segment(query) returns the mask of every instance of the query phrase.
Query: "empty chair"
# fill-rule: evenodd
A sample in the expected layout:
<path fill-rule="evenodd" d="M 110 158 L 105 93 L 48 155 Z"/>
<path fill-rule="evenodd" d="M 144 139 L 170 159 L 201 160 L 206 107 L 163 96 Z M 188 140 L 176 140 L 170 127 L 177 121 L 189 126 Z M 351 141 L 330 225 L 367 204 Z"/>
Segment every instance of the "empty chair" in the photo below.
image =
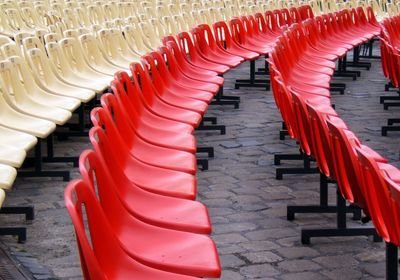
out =
<path fill-rule="evenodd" d="M 68 97 L 72 97 L 77 99 L 84 103 L 86 103 L 93 99 L 95 95 L 95 92 L 91 90 L 79 87 L 73 86 L 63 81 L 56 71 L 53 71 L 48 57 L 39 49 L 29 49 L 26 55 L 28 63 L 32 70 L 33 75 L 37 84 L 41 87 L 48 92 Z"/>
<path fill-rule="evenodd" d="M 60 106 L 70 106 L 75 109 L 79 103 L 75 103 L 77 99 L 69 99 L 65 97 L 54 96 L 52 101 L 49 97 L 43 97 L 47 94 L 35 85 L 33 78 L 29 74 L 29 70 L 20 57 L 12 57 L 7 61 L 2 61 L 0 64 L 0 78 L 2 81 L 2 86 L 5 87 L 8 93 L 13 96 L 13 101 L 12 105 L 18 110 L 26 114 L 49 120 L 50 121 L 60 125 L 65 124 L 71 117 L 71 112 L 68 110 L 54 106 L 51 101 Z M 37 97 L 43 99 L 49 98 L 49 102 L 43 103 L 37 100 Z M 31 89 L 37 90 L 36 92 Z"/>
<path fill-rule="evenodd" d="M 118 71 L 122 69 L 115 65 L 110 61 L 103 55 L 101 47 L 97 40 L 93 35 L 89 34 L 84 34 L 79 36 L 79 40 L 82 48 L 83 54 L 86 58 L 87 61 L 92 68 L 100 72 L 105 74 L 112 75 Z"/>
<path fill-rule="evenodd" d="M 80 252 L 81 263 L 83 274 L 86 279 L 132 279 L 136 278 L 141 279 L 169 279 L 184 280 L 195 279 L 197 278 L 175 274 L 150 268 L 136 261 L 126 253 L 125 249 L 117 239 L 110 224 L 108 223 L 97 202 L 93 192 L 83 181 L 72 181 L 65 190 L 65 198 L 66 206 L 73 223 Z M 89 231 L 87 234 L 83 220 L 87 220 L 89 225 Z M 85 205 L 86 217 L 83 216 L 83 205 Z"/>
<path fill-rule="evenodd" d="M 99 84 L 104 85 L 104 89 L 106 89 L 111 81 L 113 76 L 104 74 L 93 69 L 89 66 L 84 56 L 83 55 L 81 47 L 78 40 L 74 38 L 63 38 L 59 43 L 60 46 L 73 71 L 81 76 Z"/>
<path fill-rule="evenodd" d="M 56 43 L 46 43 L 46 49 L 50 59 L 52 68 L 53 71 L 57 72 L 58 76 L 62 77 L 62 80 L 68 84 L 88 89 L 96 92 L 97 93 L 101 93 L 108 87 L 104 84 L 100 84 L 95 81 L 82 77 L 77 73 L 73 71 L 61 49 L 60 45 Z"/>
<path fill-rule="evenodd" d="M 93 127 L 90 133 L 91 142 L 96 152 L 103 157 L 105 161 L 114 163 L 110 170 L 110 175 L 98 178 L 100 184 L 104 187 L 108 187 L 114 189 L 117 193 L 123 205 L 132 215 L 145 222 L 153 225 L 171 229 L 200 233 L 210 233 L 211 227 L 207 211 L 204 205 L 196 201 L 156 194 L 137 187 L 134 182 L 129 179 L 130 173 L 127 173 L 134 163 L 130 159 L 128 153 L 126 159 L 118 159 L 117 152 L 114 147 L 110 146 L 112 141 L 108 135 L 99 127 Z M 158 205 L 153 211 L 147 211 L 150 205 Z"/>

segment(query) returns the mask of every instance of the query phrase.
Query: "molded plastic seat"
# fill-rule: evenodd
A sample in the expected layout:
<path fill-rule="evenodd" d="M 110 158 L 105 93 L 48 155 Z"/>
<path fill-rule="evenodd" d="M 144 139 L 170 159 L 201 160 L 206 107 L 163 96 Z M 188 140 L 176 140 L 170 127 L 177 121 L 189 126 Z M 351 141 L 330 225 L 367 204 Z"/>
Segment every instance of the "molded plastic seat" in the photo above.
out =
<path fill-rule="evenodd" d="M 97 39 L 93 35 L 89 34 L 84 34 L 79 36 L 79 39 L 83 53 L 90 66 L 97 71 L 109 75 L 114 73 L 122 69 L 117 66 L 110 61 L 104 56 L 100 45 Z M 124 69 L 128 70 L 128 68 L 122 68 Z"/>
<path fill-rule="evenodd" d="M 120 131 L 124 131 L 124 137 L 126 137 L 135 131 L 136 134 L 145 141 L 158 146 L 194 153 L 196 152 L 196 141 L 193 135 L 176 131 L 170 131 L 158 126 L 153 126 L 142 121 L 135 108 L 132 107 L 125 92 L 121 83 L 116 81 L 111 84 L 114 95 L 107 94 L 102 101 L 102 106 L 114 114 L 114 118 Z"/>
<path fill-rule="evenodd" d="M 118 118 L 118 112 L 112 112 L 107 101 L 107 98 L 113 98 L 106 95 L 102 97 L 102 105 L 106 110 L 106 114 L 109 114 L 109 120 L 113 120 L 115 126 L 118 127 L 120 133 L 123 133 L 125 143 L 128 148 L 130 155 L 146 163 L 163 168 L 186 172 L 191 174 L 195 174 L 196 168 L 196 163 L 195 156 L 191 153 L 170 148 L 164 148 L 168 145 L 164 143 L 164 147 L 159 144 L 155 145 L 143 137 L 143 139 L 137 130 L 129 130 L 129 124 L 122 118 Z M 121 126 L 122 123 L 126 125 L 124 130 Z M 151 142 L 160 142 L 155 139 Z"/>
<path fill-rule="evenodd" d="M 79 76 L 79 74 L 73 71 L 66 58 L 62 51 L 61 47 L 56 43 L 49 43 L 45 46 L 50 59 L 53 71 L 57 72 L 59 76 L 62 76 L 63 81 L 71 85 L 81 87 L 95 91 L 97 93 L 102 93 L 105 89 L 105 84 L 99 84 L 95 81 Z"/>
<path fill-rule="evenodd" d="M 66 58 L 69 62 L 69 64 L 75 73 L 79 73 L 79 75 L 92 81 L 104 86 L 104 89 L 106 89 L 112 80 L 112 75 L 102 73 L 97 71 L 90 67 L 82 53 L 82 49 L 77 39 L 73 38 L 65 38 L 60 40 L 59 44 Z"/>
<path fill-rule="evenodd" d="M 129 66 L 131 67 L 132 77 L 136 81 L 134 82 L 136 85 L 138 77 L 140 79 L 141 91 L 144 101 L 149 109 L 154 113 L 162 117 L 180 122 L 183 122 L 191 125 L 196 128 L 201 122 L 201 115 L 195 112 L 170 105 L 159 99 L 154 91 L 155 89 L 152 84 L 150 78 L 149 74 L 147 70 L 143 69 L 142 65 L 138 63 L 133 63 Z"/>
<path fill-rule="evenodd" d="M 0 164 L 0 190 L 6 189 L 10 189 L 12 186 L 15 180 L 17 173 L 16 169 L 8 165 Z M 0 200 L 3 200 L 0 203 L 0 208 L 5 197 L 4 190 L 2 195 L 1 193 L 2 198 L 0 198 Z"/>
<path fill-rule="evenodd" d="M 83 274 L 86 279 L 113 279 L 117 280 L 130 279 L 141 279 L 145 280 L 158 279 L 172 279 L 181 280 L 198 279 L 193 277 L 176 274 L 158 270 L 148 267 L 138 262 L 127 254 L 124 247 L 116 238 L 111 226 L 102 212 L 101 208 L 98 204 L 92 190 L 82 181 L 73 181 L 68 186 L 65 191 L 64 195 L 66 206 L 72 220 L 75 230 L 80 255 Z M 88 222 L 89 226 L 89 232 L 87 233 L 83 222 L 85 218 Z M 82 205 L 85 205 L 86 217 L 83 216 L 83 209 Z"/>
<path fill-rule="evenodd" d="M 220 267 L 217 252 L 214 244 L 208 236 L 175 230 L 167 229 L 151 225 L 142 221 L 127 211 L 118 196 L 118 191 L 114 190 L 111 186 L 103 184 L 107 181 L 107 167 L 102 158 L 93 151 L 88 150 L 83 152 L 80 158 L 80 170 L 84 181 L 92 188 L 97 191 L 102 208 L 116 235 L 125 248 L 128 254 L 133 258 L 151 267 L 172 272 L 202 277 L 219 277 L 220 273 Z M 137 193 L 135 199 L 140 205 L 140 200 L 146 197 L 146 191 Z M 163 206 L 158 209 L 158 204 L 153 204 L 152 209 L 148 212 L 158 211 L 162 211 Z M 165 197 L 158 197 L 159 200 L 169 199 Z M 151 197 L 147 197 L 147 201 L 151 204 Z M 141 193 L 145 196 L 141 198 Z M 93 181 L 95 176 L 96 182 Z"/>
<path fill-rule="evenodd" d="M 27 51 L 26 55 L 26 59 L 29 65 L 32 70 L 33 75 L 37 84 L 46 91 L 52 93 L 64 96 L 75 98 L 82 102 L 86 103 L 93 99 L 95 95 L 95 92 L 91 90 L 71 85 L 64 82 L 61 78 L 56 71 L 53 71 L 48 57 L 42 52 L 38 49 L 32 49 Z"/>
<path fill-rule="evenodd" d="M 111 176 L 103 178 L 105 186 L 110 187 L 118 191 L 120 199 L 123 203 L 125 208 L 133 215 L 145 222 L 158 226 L 178 230 L 202 233 L 210 233 L 211 226 L 207 211 L 204 205 L 196 201 L 156 194 L 142 189 L 138 187 L 130 180 L 124 169 L 125 166 L 120 165 L 121 161 L 117 159 L 114 152 L 110 152 L 110 143 L 106 138 L 104 131 L 99 127 L 94 127 L 90 133 L 91 142 L 96 152 L 102 156 L 105 161 L 113 160 L 115 165 L 109 168 Z M 102 180 L 102 178 L 97 178 L 98 180 Z M 150 211 L 149 207 L 153 208 Z"/>
<path fill-rule="evenodd" d="M 148 65 L 152 75 L 154 85 L 161 99 L 170 104 L 181 108 L 191 110 L 202 115 L 206 112 L 209 103 L 215 95 L 210 92 L 183 85 L 175 80 L 168 70 L 166 63 L 160 53 L 156 52 L 153 52 L 141 58 L 144 65 Z M 196 80 L 192 82 L 196 85 Z"/>
<path fill-rule="evenodd" d="M 39 87 L 34 88 L 35 85 L 33 79 L 29 74 L 29 70 L 22 64 L 23 60 L 19 57 L 12 57 L 7 61 L 0 62 L 0 76 L 2 80 L 2 86 L 7 87 L 7 91 L 10 95 L 10 100 L 12 100 L 12 105 L 15 109 L 25 113 L 26 114 L 48 120 L 60 125 L 65 124 L 72 116 L 71 112 L 54 106 L 53 104 L 49 105 L 41 103 L 36 100 L 36 96 L 42 96 Z M 67 102 L 70 100 L 65 97 L 60 97 L 54 96 L 54 101 L 61 105 L 63 101 Z M 71 99 L 72 102 L 77 102 L 77 104 L 71 103 L 75 106 L 80 104 L 76 99 Z M 36 88 L 38 92 L 31 91 Z"/>
<path fill-rule="evenodd" d="M 189 124 L 172 120 L 167 118 L 162 117 L 152 112 L 151 108 L 146 105 L 143 95 L 135 77 L 130 78 L 128 74 L 125 72 L 120 71 L 115 73 L 115 81 L 118 81 L 122 85 L 124 89 L 123 93 L 126 93 L 128 98 L 131 105 L 138 113 L 141 117 L 141 120 L 151 125 L 163 127 L 164 129 L 172 131 L 178 131 L 184 133 L 192 134 L 194 130 L 193 126 Z"/>
<path fill-rule="evenodd" d="M 0 139 L 0 144 L 3 145 L 13 146 L 20 147 L 26 151 L 27 152 L 31 149 L 36 145 L 37 141 L 36 137 L 26 133 L 20 132 L 19 131 L 2 126 L 0 126 L 0 135 L 2 136 Z"/>
<path fill-rule="evenodd" d="M 3 164 L 9 165 L 16 168 L 22 167 L 21 166 L 26 157 L 26 153 L 23 147 L 18 147 L 15 145 L 12 146 L 8 145 L 0 144 L 0 163 Z"/>

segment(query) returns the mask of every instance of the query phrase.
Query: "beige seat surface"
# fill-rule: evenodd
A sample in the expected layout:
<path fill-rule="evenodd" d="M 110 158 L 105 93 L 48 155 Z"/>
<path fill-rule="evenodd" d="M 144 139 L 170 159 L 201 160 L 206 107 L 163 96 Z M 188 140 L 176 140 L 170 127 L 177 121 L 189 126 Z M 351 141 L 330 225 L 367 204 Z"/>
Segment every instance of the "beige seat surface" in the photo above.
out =
<path fill-rule="evenodd" d="M 4 202 L 5 198 L 5 191 L 2 189 L 0 189 L 0 208 L 1 208 Z M 0 184 L 1 186 L 1 181 L 2 177 L 1 179 L 1 173 L 0 176 Z"/>
<path fill-rule="evenodd" d="M 23 59 L 19 57 L 12 57 L 8 59 L 16 69 L 15 70 L 22 76 L 23 84 L 21 85 L 25 88 L 27 96 L 39 104 L 42 104 L 47 106 L 61 108 L 72 112 L 76 110 L 80 105 L 80 100 L 74 98 L 57 95 L 48 92 L 44 90 L 37 84 L 29 67 Z M 56 112 L 62 114 L 62 113 L 63 112 Z"/>
<path fill-rule="evenodd" d="M 10 99 L 9 95 L 5 90 L 5 88 L 0 86 L 0 125 L 23 132 L 33 135 L 40 138 L 45 138 L 54 131 L 56 127 L 55 123 L 42 119 L 33 117 L 19 112 L 12 108 L 10 104 L 13 102 Z"/>
<path fill-rule="evenodd" d="M 126 68 L 121 69 L 121 68 L 113 64 L 104 56 L 101 50 L 97 39 L 93 35 L 89 34 L 84 34 L 79 36 L 79 40 L 84 54 L 90 66 L 98 71 L 108 75 L 112 75 L 116 72 L 120 70 L 130 70 Z"/>
<path fill-rule="evenodd" d="M 59 77 L 57 72 L 53 71 L 48 57 L 42 52 L 38 49 L 32 49 L 27 52 L 27 56 L 26 58 L 33 72 L 34 77 L 40 87 L 47 91 L 64 96 L 76 98 L 82 102 L 86 103 L 93 99 L 96 93 L 92 90 L 81 87 L 77 87 L 66 83 Z"/>
<path fill-rule="evenodd" d="M 16 168 L 22 167 L 21 166 L 26 157 L 26 152 L 23 148 L 19 148 L 13 145 L 13 146 L 6 145 L 0 144 L 0 163 L 12 166 Z"/>
<path fill-rule="evenodd" d="M 0 61 L 0 78 L 2 81 L 2 87 L 5 88 L 10 96 L 11 105 L 14 109 L 29 115 L 48 120 L 60 125 L 65 124 L 72 116 L 71 112 L 60 108 L 50 106 L 40 103 L 32 98 L 27 87 L 29 86 L 28 74 L 18 65 L 18 60 L 22 61 L 22 58 L 13 56 L 8 60 Z"/>
<path fill-rule="evenodd" d="M 53 71 L 57 72 L 59 76 L 61 76 L 63 81 L 67 82 L 68 84 L 89 89 L 94 91 L 97 93 L 102 93 L 104 90 L 104 84 L 100 84 L 95 81 L 92 81 L 86 78 L 80 76 L 73 71 L 66 59 L 62 51 L 60 46 L 56 43 L 46 43 L 46 49 L 52 63 L 52 67 Z"/>
<path fill-rule="evenodd" d="M 29 151 L 31 149 L 35 146 L 37 142 L 37 138 L 30 134 L 25 133 L 2 126 L 0 126 L 0 144 L 3 145 L 14 146 L 23 148 L 25 151 Z"/>

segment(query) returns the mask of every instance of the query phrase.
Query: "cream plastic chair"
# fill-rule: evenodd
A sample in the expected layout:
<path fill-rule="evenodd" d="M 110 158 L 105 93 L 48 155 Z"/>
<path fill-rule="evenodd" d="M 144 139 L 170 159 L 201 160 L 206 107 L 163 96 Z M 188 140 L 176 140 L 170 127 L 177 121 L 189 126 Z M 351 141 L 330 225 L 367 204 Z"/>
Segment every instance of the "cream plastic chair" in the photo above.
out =
<path fill-rule="evenodd" d="M 20 11 L 22 19 L 23 19 L 27 26 L 29 26 L 29 28 L 37 30 L 38 29 L 46 29 L 46 26 L 44 22 L 44 19 L 40 18 L 40 17 L 37 12 L 33 7 L 22 7 Z"/>
<path fill-rule="evenodd" d="M 69 63 L 74 72 L 85 78 L 98 82 L 99 84 L 103 83 L 105 90 L 113 79 L 113 75 L 107 75 L 97 71 L 90 67 L 86 60 L 84 55 L 80 44 L 78 40 L 74 38 L 63 38 L 59 43 L 63 52 Z"/>
<path fill-rule="evenodd" d="M 35 48 L 39 48 L 44 54 L 45 52 L 44 44 L 36 37 L 30 37 L 23 39 L 22 44 L 23 44 L 24 56 L 25 58 L 26 56 L 26 52 L 31 49 Z"/>
<path fill-rule="evenodd" d="M 12 102 L 11 98 L 7 92 L 6 92 L 4 87 L 0 85 L 0 125 L 12 129 L 30 134 L 43 139 L 47 138 L 56 128 L 56 124 L 47 120 L 34 117 L 20 112 L 11 107 Z M 1 79 L 0 83 L 2 83 Z M 1 61 L 0 66 L 1 68 Z"/>
<path fill-rule="evenodd" d="M 27 155 L 25 150 L 21 148 L 17 148 L 16 146 L 4 145 L 0 143 L 0 164 L 10 165 L 11 166 L 17 168 L 21 167 Z"/>
<path fill-rule="evenodd" d="M 106 19 L 101 6 L 95 5 L 89 5 L 88 8 L 88 14 L 91 24 L 94 24 L 103 25 L 106 20 Z"/>
<path fill-rule="evenodd" d="M 79 7 L 75 9 L 75 12 L 79 22 L 82 27 L 90 27 L 92 24 L 88 15 L 88 13 L 87 9 L 82 7 Z"/>
<path fill-rule="evenodd" d="M 106 18 L 106 19 L 111 20 L 118 18 L 122 17 L 121 16 L 118 9 L 117 4 L 116 2 L 109 2 L 111 3 L 106 3 L 102 5 L 103 7 L 103 11 Z"/>
<path fill-rule="evenodd" d="M 14 41 L 10 39 L 10 37 L 2 35 L 0 35 L 0 47 L 6 44 L 11 43 Z"/>
<path fill-rule="evenodd" d="M 122 70 L 121 68 L 113 64 L 106 58 L 101 49 L 100 43 L 98 41 L 93 35 L 89 34 L 84 34 L 79 36 L 79 40 L 85 57 L 91 67 L 97 71 L 108 75 L 112 75 L 116 72 Z M 130 69 L 124 68 L 125 71 Z"/>
<path fill-rule="evenodd" d="M 158 37 L 153 28 L 151 23 L 147 21 L 148 22 L 143 22 L 139 23 L 139 29 L 144 45 L 150 50 L 156 50 L 160 45 L 161 47 L 162 43 L 161 38 Z"/>
<path fill-rule="evenodd" d="M 146 54 L 149 50 L 149 48 L 144 44 L 143 39 L 137 26 L 128 25 L 123 28 L 124 35 L 127 42 L 128 47 L 135 53 L 140 56 Z"/>
<path fill-rule="evenodd" d="M 3 82 L 3 86 L 6 86 L 7 91 L 10 95 L 10 99 L 14 102 L 11 105 L 17 110 L 26 114 L 51 121 L 59 125 L 65 124 L 72 116 L 70 111 L 56 106 L 55 104 L 62 106 L 62 100 L 67 102 L 70 100 L 65 97 L 54 96 L 51 100 L 44 91 L 37 87 L 27 67 L 24 67 L 24 62 L 22 58 L 14 56 L 5 61 L 0 62 L 1 67 L 0 72 L 0 76 Z M 64 105 L 65 106 L 71 106 L 71 103 Z M 50 99 L 45 102 L 44 98 Z M 71 100 L 75 102 L 77 100 Z"/>
<path fill-rule="evenodd" d="M 11 8 L 10 9 L 6 9 L 5 12 L 7 15 L 9 20 L 11 21 L 9 23 L 15 31 L 16 30 L 23 32 L 28 32 L 32 34 L 34 33 L 34 29 L 27 26 L 23 19 L 22 18 L 20 13 L 17 9 Z"/>
<path fill-rule="evenodd" d="M 84 103 L 87 103 L 95 97 L 95 92 L 91 90 L 80 87 L 73 86 L 65 82 L 59 77 L 57 72 L 53 72 L 50 61 L 46 54 L 40 51 L 40 49 L 31 49 L 26 52 L 26 58 L 29 65 L 32 70 L 33 75 L 38 85 L 46 91 L 55 94 L 63 96 L 75 98 L 79 100 Z"/>
<path fill-rule="evenodd" d="M 13 42 L 11 43 L 9 43 L 2 46 L 1 49 L 3 56 L 6 58 L 13 56 L 16 56 L 23 57 L 20 47 L 15 43 Z"/>
<path fill-rule="evenodd" d="M 5 193 L 4 189 L 11 189 L 12 186 L 16 178 L 17 173 L 16 169 L 8 165 L 2 164 L 0 164 L 0 209 L 3 204 L 5 197 Z"/>
<path fill-rule="evenodd" d="M 63 20 L 68 29 L 78 28 L 81 27 L 80 23 L 76 15 L 76 14 L 72 8 L 65 8 L 63 11 Z"/>
<path fill-rule="evenodd" d="M 113 37 L 114 47 L 118 49 L 122 57 L 129 61 L 139 61 L 140 59 L 140 55 L 130 49 L 127 41 L 123 35 L 123 31 L 113 28 L 115 29 L 110 29 L 112 37 Z"/>
<path fill-rule="evenodd" d="M 45 44 L 55 42 L 53 43 L 57 43 L 64 37 L 58 33 L 49 33 L 44 36 L 44 40 Z"/>
<path fill-rule="evenodd" d="M 37 141 L 36 137 L 30 134 L 25 133 L 12 129 L 10 129 L 6 127 L 0 125 L 0 145 L 2 145 L 20 147 L 26 151 L 27 152 L 30 150 L 36 145 Z"/>
<path fill-rule="evenodd" d="M 64 82 L 71 85 L 80 87 L 95 91 L 97 93 L 103 93 L 105 88 L 104 84 L 100 84 L 95 81 L 82 77 L 78 74 L 73 71 L 62 51 L 60 46 L 56 43 L 49 43 L 45 45 L 47 52 L 51 62 L 52 70 L 55 71 L 62 80 Z"/>
<path fill-rule="evenodd" d="M 5 11 L 0 8 L 0 34 L 3 35 L 10 37 L 13 37 L 14 34 L 20 30 L 15 29 L 15 27 L 11 24 L 11 20 L 7 14 L 6 15 Z"/>
<path fill-rule="evenodd" d="M 111 30 L 107 29 L 101 29 L 98 33 L 98 37 L 101 42 L 101 48 L 104 50 L 103 55 L 105 55 L 107 59 L 108 60 L 113 64 L 118 67 L 129 69 L 130 62 L 131 63 L 135 61 L 136 60 L 131 60 L 122 56 L 122 55 L 119 48 L 118 49 L 119 42 L 115 42 L 115 36 L 113 35 Z M 135 62 L 140 61 L 139 58 Z"/>
<path fill-rule="evenodd" d="M 134 3 L 128 2 L 121 2 L 117 4 L 117 5 L 119 12 L 121 18 L 125 18 L 125 19 L 131 16 L 136 16 L 135 8 L 134 7 Z"/>

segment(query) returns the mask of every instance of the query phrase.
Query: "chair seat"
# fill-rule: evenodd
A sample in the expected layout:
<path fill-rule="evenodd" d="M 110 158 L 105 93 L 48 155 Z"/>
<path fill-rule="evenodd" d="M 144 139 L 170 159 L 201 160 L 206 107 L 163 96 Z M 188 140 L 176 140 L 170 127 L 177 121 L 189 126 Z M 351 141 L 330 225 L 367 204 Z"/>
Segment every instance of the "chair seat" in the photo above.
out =
<path fill-rule="evenodd" d="M 0 163 L 12 166 L 13 167 L 17 168 L 21 167 L 22 164 L 26 157 L 26 153 L 24 149 L 19 147 L 0 144 Z"/>
<path fill-rule="evenodd" d="M 30 134 L 19 132 L 19 131 L 2 126 L 0 126 L 0 135 L 2 136 L 0 139 L 0 144 L 3 145 L 14 146 L 23 148 L 25 151 L 29 151 L 31 149 L 35 146 L 37 142 L 37 138 L 33 136 Z"/>
<path fill-rule="evenodd" d="M 123 215 L 119 221 L 112 226 L 114 230 L 128 254 L 139 261 L 151 267 L 172 272 L 200 277 L 210 277 L 214 278 L 220 276 L 220 268 L 217 251 L 213 242 L 208 236 L 175 230 L 166 229 L 150 225 L 142 222 L 129 215 Z"/>
<path fill-rule="evenodd" d="M 163 168 L 175 170 L 185 172 L 191 174 L 195 174 L 196 170 L 196 160 L 194 155 L 190 153 L 162 147 L 150 144 L 146 142 L 139 138 L 135 138 L 133 144 L 130 148 L 130 154 L 140 160 L 148 164 Z"/>
<path fill-rule="evenodd" d="M 390 164 L 379 162 L 377 163 L 378 167 L 391 179 L 396 182 L 400 183 L 400 173 L 399 169 Z"/>
<path fill-rule="evenodd" d="M 0 189 L 0 210 L 4 202 L 5 198 L 5 193 L 3 189 Z"/>
<path fill-rule="evenodd" d="M 0 190 L 3 189 L 10 189 L 12 186 L 15 180 L 17 173 L 16 169 L 8 165 L 0 164 Z M 3 203 L 0 203 L 0 208 L 2 204 Z M 1 197 L 0 200 L 1 202 Z"/>

